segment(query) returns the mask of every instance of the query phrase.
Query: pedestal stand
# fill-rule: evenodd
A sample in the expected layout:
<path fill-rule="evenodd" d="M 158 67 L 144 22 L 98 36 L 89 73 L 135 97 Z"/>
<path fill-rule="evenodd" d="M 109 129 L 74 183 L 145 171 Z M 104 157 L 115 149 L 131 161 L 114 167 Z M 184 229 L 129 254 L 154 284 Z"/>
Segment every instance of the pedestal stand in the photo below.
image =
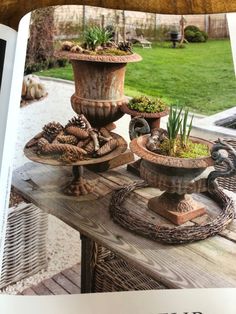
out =
<path fill-rule="evenodd" d="M 94 188 L 94 184 L 91 181 L 87 180 L 83 177 L 84 173 L 84 167 L 82 166 L 73 166 L 72 168 L 72 172 L 74 177 L 72 181 L 63 189 L 64 193 L 68 195 L 75 196 L 86 195 L 92 192 Z"/>

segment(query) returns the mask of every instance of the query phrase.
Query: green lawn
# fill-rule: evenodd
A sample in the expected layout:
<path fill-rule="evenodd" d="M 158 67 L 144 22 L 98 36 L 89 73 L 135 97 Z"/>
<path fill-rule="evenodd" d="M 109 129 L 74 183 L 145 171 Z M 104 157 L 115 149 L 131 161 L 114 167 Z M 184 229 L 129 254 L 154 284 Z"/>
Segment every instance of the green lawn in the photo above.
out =
<path fill-rule="evenodd" d="M 135 51 L 143 56 L 143 61 L 138 63 L 129 64 L 127 70 L 125 85 L 125 91 L 127 95 L 132 96 L 139 94 L 143 94 L 151 96 L 158 96 L 163 98 L 170 104 L 180 104 L 190 107 L 192 111 L 205 114 L 212 114 L 234 106 L 236 105 L 236 80 L 234 72 L 229 40 L 222 40 L 218 41 L 210 41 L 206 43 L 196 44 L 188 44 L 186 49 L 172 49 L 165 47 L 161 47 L 154 44 L 152 49 L 135 48 Z M 51 69 L 36 74 L 72 80 L 73 76 L 71 67 L 70 65 L 64 68 Z"/>

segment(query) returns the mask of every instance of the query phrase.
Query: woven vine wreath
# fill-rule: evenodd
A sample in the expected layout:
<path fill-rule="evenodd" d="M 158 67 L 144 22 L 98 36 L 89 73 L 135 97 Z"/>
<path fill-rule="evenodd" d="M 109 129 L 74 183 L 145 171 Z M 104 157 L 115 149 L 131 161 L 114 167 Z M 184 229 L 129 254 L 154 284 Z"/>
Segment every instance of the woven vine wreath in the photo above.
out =
<path fill-rule="evenodd" d="M 110 205 L 110 213 L 114 221 L 126 228 L 138 234 L 154 240 L 160 241 L 171 244 L 178 244 L 192 242 L 205 239 L 221 232 L 235 217 L 235 204 L 232 198 L 230 198 L 218 184 L 215 179 L 222 177 L 228 177 L 236 175 L 236 152 L 232 146 L 219 139 L 217 140 L 211 151 L 211 156 L 218 168 L 210 173 L 208 177 L 208 190 L 211 196 L 220 206 L 222 210 L 220 214 L 210 222 L 201 225 L 172 227 L 162 226 L 149 222 L 145 221 L 139 217 L 133 215 L 129 210 L 122 206 L 125 200 L 134 189 L 147 187 L 149 185 L 143 181 L 135 182 L 115 190 L 112 195 Z M 228 152 L 228 155 L 222 154 L 222 150 Z M 225 167 L 221 168 L 223 164 Z"/>
<path fill-rule="evenodd" d="M 139 188 L 143 188 L 149 186 L 144 181 L 132 183 L 114 191 L 111 198 L 110 207 L 110 212 L 113 220 L 122 226 L 138 234 L 154 240 L 160 241 L 171 244 L 179 244 L 202 240 L 215 235 L 222 231 L 234 218 L 234 208 L 235 206 L 233 200 L 222 191 L 224 190 L 217 186 L 214 190 L 214 195 L 212 194 L 213 198 L 222 206 L 222 212 L 215 218 L 212 221 L 202 225 L 170 227 L 162 226 L 145 221 L 139 217 L 132 215 L 129 210 L 122 206 L 124 202 L 131 192 Z"/>

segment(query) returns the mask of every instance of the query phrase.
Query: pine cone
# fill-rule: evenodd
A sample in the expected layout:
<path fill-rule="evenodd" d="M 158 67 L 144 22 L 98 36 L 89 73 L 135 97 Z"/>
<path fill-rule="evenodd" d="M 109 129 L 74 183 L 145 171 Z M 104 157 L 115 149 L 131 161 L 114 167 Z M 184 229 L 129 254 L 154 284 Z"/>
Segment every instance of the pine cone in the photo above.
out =
<path fill-rule="evenodd" d="M 62 125 L 59 123 L 53 122 L 51 122 L 47 124 L 43 127 L 43 137 L 49 141 L 51 143 L 63 129 Z"/>
<path fill-rule="evenodd" d="M 91 140 L 90 136 L 89 138 L 88 138 L 84 140 L 80 140 L 77 145 L 79 147 L 84 148 Z"/>
<path fill-rule="evenodd" d="M 59 159 L 61 162 L 66 163 L 72 163 L 77 161 L 81 159 L 82 159 L 82 155 L 78 155 L 77 153 L 73 152 L 69 152 L 71 151 L 67 152 L 66 152 L 61 155 Z"/>
<path fill-rule="evenodd" d="M 78 144 L 78 142 L 77 138 L 73 135 L 65 135 L 61 134 L 63 135 L 58 135 L 56 139 L 59 143 L 67 144 L 76 145 Z"/>
<path fill-rule="evenodd" d="M 85 150 L 79 147 L 73 145 L 67 144 L 50 144 L 46 139 L 42 138 L 41 138 L 38 143 L 39 152 L 46 154 L 51 154 L 58 153 L 62 154 L 67 152 L 73 154 L 82 155 L 86 155 L 87 153 Z"/>
<path fill-rule="evenodd" d="M 76 116 L 75 116 L 70 120 L 69 121 L 65 127 L 68 128 L 66 127 L 72 126 L 76 126 L 83 129 L 86 129 L 86 124 L 83 119 L 82 119 L 80 115 Z"/>
<path fill-rule="evenodd" d="M 38 147 L 41 152 L 48 144 L 49 146 L 49 142 L 44 138 L 40 138 L 42 139 L 39 139 L 38 143 Z"/>
<path fill-rule="evenodd" d="M 66 131 L 68 134 L 76 136 L 79 139 L 85 139 L 89 137 L 89 132 L 84 129 L 83 129 L 79 127 L 73 126 L 68 126 L 70 127 L 66 127 Z"/>
<path fill-rule="evenodd" d="M 104 136 L 106 138 L 111 138 L 112 136 L 110 132 L 104 127 L 101 127 L 103 128 L 99 128 L 101 129 L 99 130 L 103 137 Z"/>
<path fill-rule="evenodd" d="M 64 41 L 62 44 L 62 48 L 61 49 L 66 51 L 70 51 L 71 49 L 74 45 L 74 43 L 70 41 Z"/>
<path fill-rule="evenodd" d="M 118 48 L 119 50 L 132 53 L 132 43 L 130 42 L 121 42 L 120 44 L 119 42 Z"/>
<path fill-rule="evenodd" d="M 83 52 L 83 48 L 78 45 L 75 45 L 69 50 L 73 53 L 82 53 Z"/>
<path fill-rule="evenodd" d="M 118 143 L 116 139 L 112 139 L 110 140 L 99 149 L 96 153 L 98 157 L 104 156 L 105 155 L 109 153 L 115 149 L 118 145 Z"/>
<path fill-rule="evenodd" d="M 91 140 L 84 148 L 85 151 L 89 154 L 93 154 L 95 151 L 95 146 L 93 140 Z"/>

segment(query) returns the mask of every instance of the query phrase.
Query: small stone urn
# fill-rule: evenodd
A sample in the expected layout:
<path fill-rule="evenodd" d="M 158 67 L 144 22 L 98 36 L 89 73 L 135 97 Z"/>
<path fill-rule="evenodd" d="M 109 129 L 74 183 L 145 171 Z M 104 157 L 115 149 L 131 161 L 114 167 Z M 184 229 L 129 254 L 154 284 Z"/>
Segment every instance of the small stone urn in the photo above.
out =
<path fill-rule="evenodd" d="M 192 198 L 191 194 L 195 192 L 205 192 L 208 190 L 207 179 L 209 175 L 214 169 L 214 160 L 210 157 L 212 156 L 192 159 L 172 157 L 162 155 L 149 151 L 146 147 L 147 140 L 150 135 L 146 135 L 133 139 L 130 145 L 132 152 L 142 158 L 140 169 L 140 175 L 150 186 L 158 188 L 162 191 L 166 191 L 162 195 L 153 198 L 149 200 L 148 207 L 152 210 L 171 221 L 175 224 L 180 225 L 186 222 L 204 214 L 205 210 L 204 205 L 196 201 Z M 190 137 L 193 142 L 203 143 L 207 145 L 211 148 L 214 145 L 210 142 L 198 138 Z"/>
<path fill-rule="evenodd" d="M 75 86 L 75 92 L 71 98 L 71 104 L 74 111 L 79 114 L 84 114 L 93 127 L 100 127 L 105 126 L 117 120 L 122 117 L 123 113 L 120 109 L 122 105 L 128 103 L 127 99 L 124 95 L 124 85 L 126 64 L 130 62 L 136 62 L 143 59 L 136 53 L 119 56 L 98 55 L 74 53 L 63 51 L 56 54 L 57 56 L 66 58 L 70 60 L 72 64 L 74 74 Z"/>
<path fill-rule="evenodd" d="M 160 127 L 161 118 L 169 114 L 169 108 L 167 108 L 164 110 L 160 112 L 149 113 L 145 112 L 141 112 L 134 110 L 130 109 L 127 104 L 124 104 L 121 108 L 121 110 L 125 113 L 130 115 L 131 117 L 131 119 L 135 117 L 140 117 L 144 118 L 147 122 L 150 128 L 150 130 L 157 128 L 161 128 Z"/>

